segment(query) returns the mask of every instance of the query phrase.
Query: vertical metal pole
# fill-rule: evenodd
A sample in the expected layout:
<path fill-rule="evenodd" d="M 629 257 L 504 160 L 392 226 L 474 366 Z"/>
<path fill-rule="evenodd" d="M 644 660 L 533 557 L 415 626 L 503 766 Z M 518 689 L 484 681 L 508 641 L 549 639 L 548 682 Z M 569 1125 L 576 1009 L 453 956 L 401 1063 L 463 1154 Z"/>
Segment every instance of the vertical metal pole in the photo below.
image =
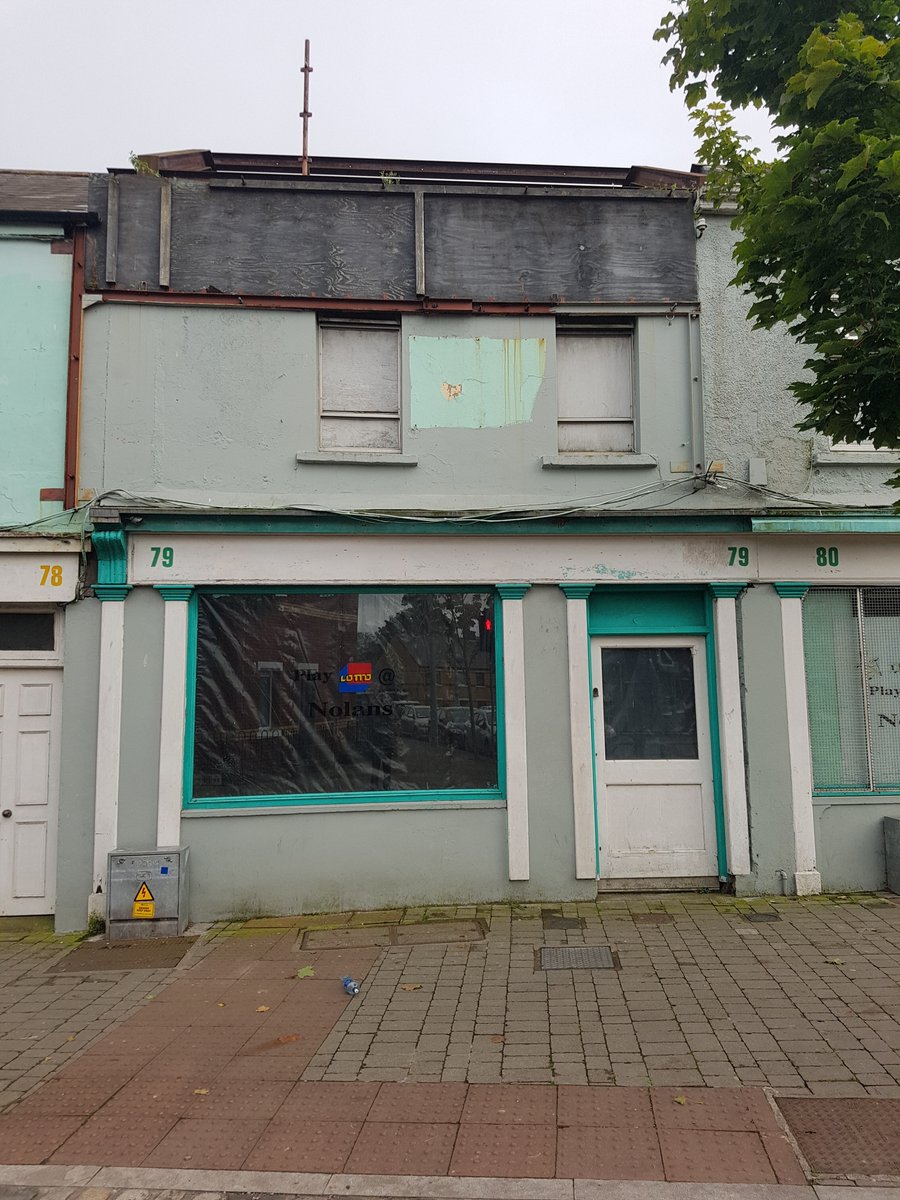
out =
<path fill-rule="evenodd" d="M 309 108 L 309 76 L 312 70 L 309 64 L 310 56 L 310 42 L 308 38 L 305 41 L 303 74 L 304 78 L 303 98 L 302 125 L 302 148 L 301 171 L 303 175 L 309 175 L 308 136 L 308 124 L 310 115 Z"/>

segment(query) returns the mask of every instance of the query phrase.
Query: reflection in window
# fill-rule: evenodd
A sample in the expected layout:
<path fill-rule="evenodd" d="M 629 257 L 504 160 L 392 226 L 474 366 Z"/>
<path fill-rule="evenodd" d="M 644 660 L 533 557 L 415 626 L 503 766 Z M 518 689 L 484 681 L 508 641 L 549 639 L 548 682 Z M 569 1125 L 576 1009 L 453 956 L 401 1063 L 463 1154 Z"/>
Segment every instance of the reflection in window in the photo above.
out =
<path fill-rule="evenodd" d="M 602 672 L 605 737 L 605 755 L 607 760 L 672 759 L 696 759 L 698 755 L 697 731 L 692 653 L 689 647 L 636 647 L 632 648 L 603 648 L 602 653 Z"/>
<path fill-rule="evenodd" d="M 484 641 L 482 611 L 493 608 L 492 594 L 454 592 L 427 594 L 364 593 L 283 595 L 199 595 L 194 750 L 194 797 L 285 796 L 325 793 L 494 788 L 498 787 L 494 647 Z"/>

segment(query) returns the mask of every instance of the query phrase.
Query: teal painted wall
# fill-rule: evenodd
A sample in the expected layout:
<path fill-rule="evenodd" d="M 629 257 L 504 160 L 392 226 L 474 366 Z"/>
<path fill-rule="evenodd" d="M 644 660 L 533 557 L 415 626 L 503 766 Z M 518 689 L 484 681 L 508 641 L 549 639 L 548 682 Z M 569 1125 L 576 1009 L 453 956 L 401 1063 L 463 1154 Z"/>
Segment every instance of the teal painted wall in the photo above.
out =
<path fill-rule="evenodd" d="M 640 315 L 635 346 L 640 448 L 643 465 L 548 468 L 541 462 L 558 454 L 555 331 L 553 317 L 411 316 L 402 320 L 400 383 L 403 455 L 416 460 L 416 467 L 390 466 L 390 453 L 369 462 L 297 461 L 298 454 L 315 459 L 318 453 L 317 329 L 313 313 L 100 303 L 85 311 L 81 483 L 99 492 L 116 488 L 217 506 L 293 507 L 306 501 L 325 508 L 444 509 L 579 502 L 671 479 L 670 463 L 690 459 L 690 403 L 689 318 Z"/>
<path fill-rule="evenodd" d="M 0 445 L 0 525 L 25 524 L 62 508 L 61 502 L 40 502 L 40 489 L 63 487 L 67 361 L 72 255 L 51 252 L 51 240 L 63 237 L 63 230 L 54 227 L 0 225 L 0 424 L 4 433 Z"/>

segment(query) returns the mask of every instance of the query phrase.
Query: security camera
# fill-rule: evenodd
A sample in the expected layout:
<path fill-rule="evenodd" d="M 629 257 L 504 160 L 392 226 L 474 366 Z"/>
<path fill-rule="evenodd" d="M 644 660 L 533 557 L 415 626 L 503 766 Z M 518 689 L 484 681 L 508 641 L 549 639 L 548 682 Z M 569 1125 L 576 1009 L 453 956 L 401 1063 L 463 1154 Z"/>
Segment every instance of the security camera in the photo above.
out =
<path fill-rule="evenodd" d="M 707 221 L 702 215 L 695 223 L 695 235 L 698 240 L 702 237 L 707 228 Z"/>

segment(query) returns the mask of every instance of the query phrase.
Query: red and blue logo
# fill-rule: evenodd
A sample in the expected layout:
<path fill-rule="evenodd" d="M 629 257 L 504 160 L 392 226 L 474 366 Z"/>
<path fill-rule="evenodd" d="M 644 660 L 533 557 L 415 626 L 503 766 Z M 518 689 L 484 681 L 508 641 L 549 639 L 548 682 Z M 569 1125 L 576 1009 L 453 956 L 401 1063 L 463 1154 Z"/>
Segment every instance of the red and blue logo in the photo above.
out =
<path fill-rule="evenodd" d="M 372 682 L 372 664 L 367 662 L 349 662 L 340 668 L 338 675 L 338 692 L 343 693 L 363 693 L 367 691 Z"/>

